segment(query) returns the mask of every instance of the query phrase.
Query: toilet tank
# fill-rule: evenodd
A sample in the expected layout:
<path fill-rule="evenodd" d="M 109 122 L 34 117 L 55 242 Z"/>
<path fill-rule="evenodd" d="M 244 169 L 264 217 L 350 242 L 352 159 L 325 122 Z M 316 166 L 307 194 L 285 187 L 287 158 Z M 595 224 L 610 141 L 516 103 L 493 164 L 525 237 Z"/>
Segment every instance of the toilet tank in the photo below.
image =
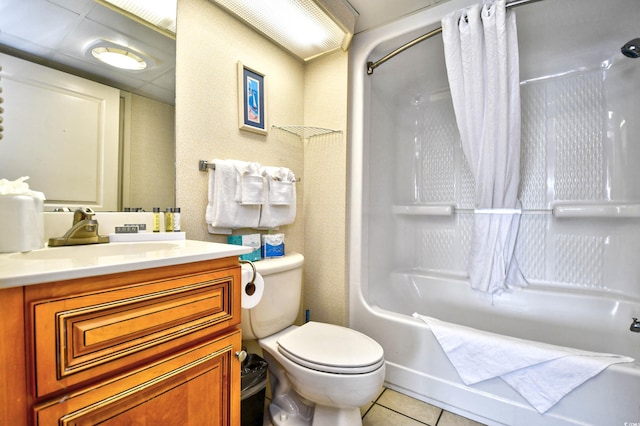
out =
<path fill-rule="evenodd" d="M 294 324 L 300 310 L 302 287 L 302 269 L 304 258 L 300 253 L 291 252 L 282 257 L 266 259 L 254 262 L 257 272 L 264 278 L 264 290 L 262 298 L 258 304 L 252 309 L 242 309 L 242 325 L 243 339 L 259 339 L 276 333 Z"/>

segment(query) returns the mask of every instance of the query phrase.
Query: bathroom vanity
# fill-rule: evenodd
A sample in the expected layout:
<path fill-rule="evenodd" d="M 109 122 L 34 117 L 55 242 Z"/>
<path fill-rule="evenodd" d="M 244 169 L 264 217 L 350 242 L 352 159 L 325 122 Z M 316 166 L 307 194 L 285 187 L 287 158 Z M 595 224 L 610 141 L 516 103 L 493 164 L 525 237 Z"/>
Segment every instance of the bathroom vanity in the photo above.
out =
<path fill-rule="evenodd" d="M 66 425 L 107 423 L 111 424 L 214 425 L 239 425 L 241 336 L 240 327 L 240 269 L 237 256 L 252 250 L 240 246 L 192 241 L 167 243 L 115 243 L 93 246 L 48 248 L 31 252 L 0 255 L 0 357 L 0 398 L 4 406 L 0 413 L 0 424 Z M 30 265 L 31 271 L 19 270 Z"/>

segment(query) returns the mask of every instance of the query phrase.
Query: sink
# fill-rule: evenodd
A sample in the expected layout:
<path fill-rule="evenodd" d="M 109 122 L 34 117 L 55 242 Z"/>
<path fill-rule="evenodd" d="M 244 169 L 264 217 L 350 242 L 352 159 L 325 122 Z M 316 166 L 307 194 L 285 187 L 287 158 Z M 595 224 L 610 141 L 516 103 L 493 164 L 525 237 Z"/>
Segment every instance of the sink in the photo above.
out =
<path fill-rule="evenodd" d="M 9 256 L 15 259 L 30 260 L 44 260 L 42 261 L 55 260 L 72 259 L 82 257 L 91 257 L 89 258 L 116 256 L 142 256 L 146 257 L 151 253 L 157 254 L 160 251 L 174 250 L 180 246 L 176 243 L 160 242 L 135 242 L 133 243 L 120 243 L 104 244 L 50 247 L 29 252 L 19 253 L 12 253 Z"/>
<path fill-rule="evenodd" d="M 251 247 L 182 239 L 171 241 L 117 242 L 110 243 L 55 247 L 48 247 L 29 252 L 0 254 L 0 289 L 5 288 L 92 276 L 102 275 L 202 261 L 241 255 L 253 251 Z"/>

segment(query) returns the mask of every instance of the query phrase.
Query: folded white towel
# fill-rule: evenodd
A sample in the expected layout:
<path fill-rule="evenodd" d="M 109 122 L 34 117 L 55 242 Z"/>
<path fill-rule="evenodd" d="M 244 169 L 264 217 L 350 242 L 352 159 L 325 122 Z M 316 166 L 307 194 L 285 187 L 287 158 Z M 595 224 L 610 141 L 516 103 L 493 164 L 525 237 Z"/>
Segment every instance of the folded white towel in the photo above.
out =
<path fill-rule="evenodd" d="M 247 162 L 236 160 L 230 160 L 236 169 L 237 173 L 237 183 L 235 200 L 242 205 L 261 205 L 265 203 L 266 199 L 266 190 L 265 179 L 262 174 L 262 167 L 259 163 L 253 162 Z"/>
<path fill-rule="evenodd" d="M 262 207 L 259 226 L 261 228 L 273 228 L 294 223 L 296 215 L 296 196 L 295 175 L 290 169 L 282 167 L 263 167 L 262 174 L 266 178 L 267 186 L 267 199 L 265 203 Z"/>
<path fill-rule="evenodd" d="M 272 206 L 289 206 L 295 204 L 295 182 L 291 181 L 281 181 L 270 179 L 268 185 L 268 204 Z"/>
<path fill-rule="evenodd" d="M 215 233 L 230 234 L 230 229 L 250 227 L 257 227 L 259 222 L 260 214 L 260 205 L 243 205 L 236 201 L 236 197 L 239 182 L 237 169 L 234 164 L 233 160 L 213 160 L 212 163 L 215 164 L 215 169 L 209 169 L 209 179 L 208 202 L 206 213 L 206 221 L 208 225 L 208 229 L 210 233 Z"/>
<path fill-rule="evenodd" d="M 634 362 L 632 358 L 619 355 L 591 352 L 524 340 L 487 332 L 442 321 L 415 313 L 413 317 L 426 322 L 465 384 L 470 385 L 489 379 L 499 377 L 513 388 L 539 412 L 544 413 L 571 391 L 612 364 L 630 362 Z"/>

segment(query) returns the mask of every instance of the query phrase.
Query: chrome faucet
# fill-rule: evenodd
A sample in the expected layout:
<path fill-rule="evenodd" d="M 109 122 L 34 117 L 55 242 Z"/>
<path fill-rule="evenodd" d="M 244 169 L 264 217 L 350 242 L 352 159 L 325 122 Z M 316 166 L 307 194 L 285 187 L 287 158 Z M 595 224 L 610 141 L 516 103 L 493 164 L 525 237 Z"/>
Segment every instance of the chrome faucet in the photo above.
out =
<path fill-rule="evenodd" d="M 80 208 L 75 210 L 74 214 L 72 227 L 61 237 L 54 238 L 50 238 L 48 244 L 50 247 L 61 246 L 78 245 L 104 243 L 109 243 L 109 236 L 102 236 L 98 234 L 98 221 L 93 218 L 94 212 L 89 208 Z"/>
<path fill-rule="evenodd" d="M 630 331 L 640 333 L 640 322 L 637 318 L 633 318 L 633 321 L 630 327 Z"/>

